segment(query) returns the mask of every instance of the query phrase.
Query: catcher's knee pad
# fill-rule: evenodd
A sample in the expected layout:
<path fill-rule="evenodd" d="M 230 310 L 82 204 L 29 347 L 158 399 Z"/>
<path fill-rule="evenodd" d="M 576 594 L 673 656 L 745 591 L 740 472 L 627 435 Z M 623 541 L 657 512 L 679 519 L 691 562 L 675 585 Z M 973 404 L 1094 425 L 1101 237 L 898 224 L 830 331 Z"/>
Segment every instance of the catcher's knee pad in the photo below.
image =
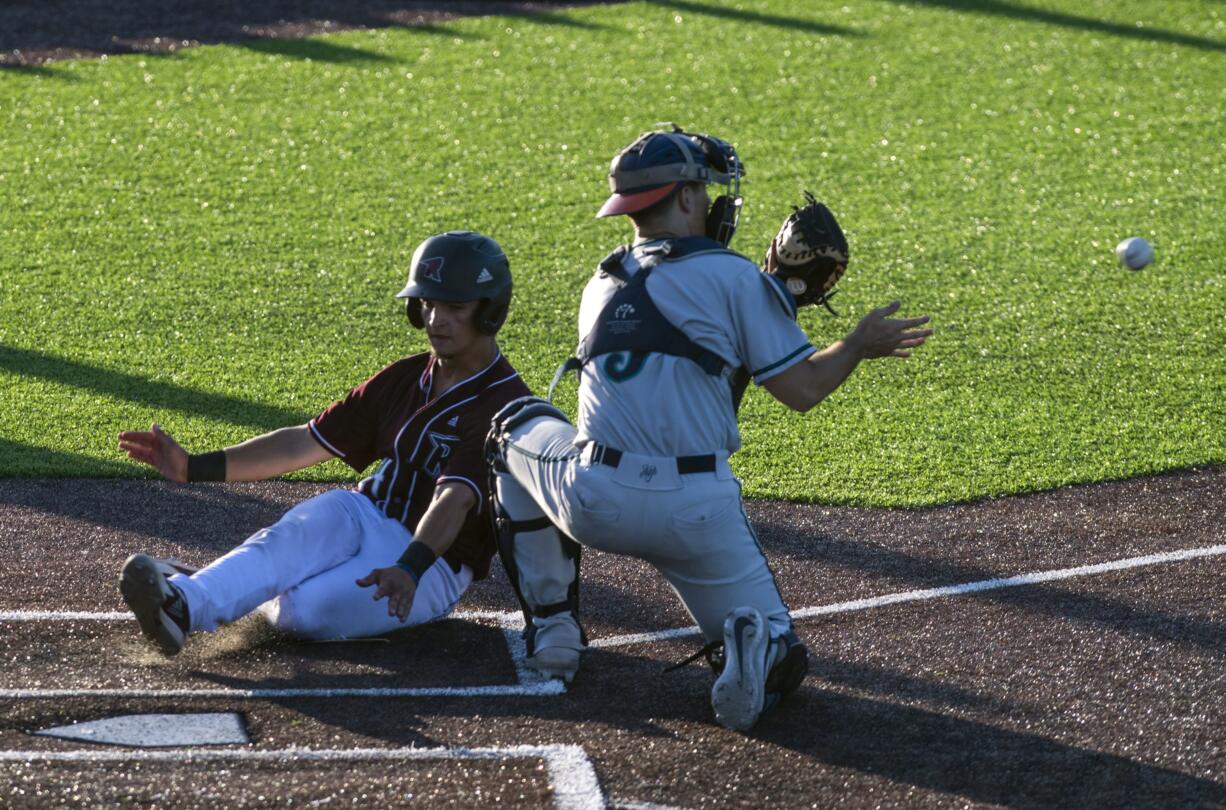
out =
<path fill-rule="evenodd" d="M 485 457 L 495 471 L 503 470 L 502 457 L 501 438 L 517 427 L 533 419 L 544 417 L 554 418 L 569 423 L 569 419 L 564 412 L 546 400 L 533 396 L 524 396 L 511 401 L 496 413 L 491 420 L 491 427 L 486 439 L 484 449 Z"/>
<path fill-rule="evenodd" d="M 767 704 L 767 708 L 773 707 L 778 701 L 798 688 L 808 671 L 808 650 L 793 631 L 789 631 L 771 642 L 781 646 L 781 653 L 776 653 L 776 661 L 768 673 L 765 686 Z"/>

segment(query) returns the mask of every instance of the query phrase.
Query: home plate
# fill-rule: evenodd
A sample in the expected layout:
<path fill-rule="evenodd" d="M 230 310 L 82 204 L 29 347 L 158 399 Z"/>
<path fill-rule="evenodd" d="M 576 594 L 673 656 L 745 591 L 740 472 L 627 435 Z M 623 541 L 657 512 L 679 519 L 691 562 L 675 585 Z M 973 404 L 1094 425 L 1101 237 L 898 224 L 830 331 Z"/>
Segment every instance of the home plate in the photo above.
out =
<path fill-rule="evenodd" d="M 171 747 L 209 745 L 245 744 L 250 741 L 242 719 L 238 713 L 197 713 L 193 714 L 144 714 L 118 716 L 37 731 L 33 734 L 71 740 L 136 747 Z"/>

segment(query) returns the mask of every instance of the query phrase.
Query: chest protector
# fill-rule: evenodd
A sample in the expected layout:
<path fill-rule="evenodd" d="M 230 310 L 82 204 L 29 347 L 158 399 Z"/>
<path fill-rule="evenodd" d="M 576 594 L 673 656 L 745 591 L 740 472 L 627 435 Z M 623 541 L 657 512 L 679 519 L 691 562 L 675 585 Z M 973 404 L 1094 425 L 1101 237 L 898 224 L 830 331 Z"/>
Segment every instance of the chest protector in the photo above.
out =
<path fill-rule="evenodd" d="M 649 353 L 660 353 L 689 359 L 710 376 L 721 376 L 728 364 L 719 355 L 698 345 L 665 318 L 653 302 L 646 288 L 646 280 L 659 264 L 704 252 L 732 253 L 719 243 L 704 236 L 668 241 L 645 250 L 638 271 L 632 275 L 625 269 L 624 261 L 631 249 L 627 246 L 619 247 L 599 264 L 596 276 L 612 278 L 617 288 L 598 316 L 593 327 L 580 342 L 575 354 L 559 367 L 549 388 L 550 401 L 557 384 L 566 373 L 580 370 L 588 363 L 602 356 L 606 374 L 614 381 L 628 379 L 640 371 Z M 748 376 L 739 368 L 733 376 L 731 393 L 735 410 L 748 382 Z"/>

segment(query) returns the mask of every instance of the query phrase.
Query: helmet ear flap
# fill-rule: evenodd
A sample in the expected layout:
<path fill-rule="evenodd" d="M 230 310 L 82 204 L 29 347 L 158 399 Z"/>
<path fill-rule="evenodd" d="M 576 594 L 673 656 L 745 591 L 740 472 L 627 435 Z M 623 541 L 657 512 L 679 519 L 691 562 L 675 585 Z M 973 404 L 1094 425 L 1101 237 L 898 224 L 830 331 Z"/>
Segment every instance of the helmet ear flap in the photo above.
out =
<path fill-rule="evenodd" d="M 422 299 L 414 297 L 408 297 L 405 304 L 406 314 L 412 326 L 418 329 L 424 329 L 425 324 L 421 309 Z"/>
<path fill-rule="evenodd" d="M 478 331 L 486 335 L 495 335 L 499 330 L 505 321 L 509 310 L 509 300 L 497 299 L 483 299 L 475 317 L 475 324 Z"/>

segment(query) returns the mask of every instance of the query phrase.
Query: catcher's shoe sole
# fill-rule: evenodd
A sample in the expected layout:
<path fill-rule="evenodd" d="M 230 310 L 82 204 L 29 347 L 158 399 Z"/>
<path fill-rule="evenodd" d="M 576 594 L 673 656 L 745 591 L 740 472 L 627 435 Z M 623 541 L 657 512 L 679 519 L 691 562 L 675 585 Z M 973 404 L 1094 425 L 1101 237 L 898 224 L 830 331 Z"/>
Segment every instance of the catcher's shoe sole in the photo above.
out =
<path fill-rule="evenodd" d="M 763 711 L 765 703 L 765 687 L 768 667 L 766 659 L 770 645 L 769 629 L 761 613 L 753 607 L 741 607 L 731 611 L 725 621 L 724 634 L 725 666 L 712 688 L 711 700 L 716 722 L 731 730 L 746 731 L 756 723 Z"/>
<path fill-rule="evenodd" d="M 573 649 L 557 647 L 552 647 L 539 650 L 532 656 L 526 657 L 525 662 L 528 667 L 548 677 L 555 678 L 560 678 L 566 683 L 571 683 L 579 667 L 580 659 L 580 652 Z"/>
<path fill-rule="evenodd" d="M 166 579 L 166 566 L 147 554 L 135 554 L 128 558 L 123 567 L 120 577 L 120 593 L 137 620 L 143 635 L 153 643 L 164 655 L 173 656 L 182 650 L 186 640 L 186 633 L 164 609 L 165 605 L 177 596 Z"/>

